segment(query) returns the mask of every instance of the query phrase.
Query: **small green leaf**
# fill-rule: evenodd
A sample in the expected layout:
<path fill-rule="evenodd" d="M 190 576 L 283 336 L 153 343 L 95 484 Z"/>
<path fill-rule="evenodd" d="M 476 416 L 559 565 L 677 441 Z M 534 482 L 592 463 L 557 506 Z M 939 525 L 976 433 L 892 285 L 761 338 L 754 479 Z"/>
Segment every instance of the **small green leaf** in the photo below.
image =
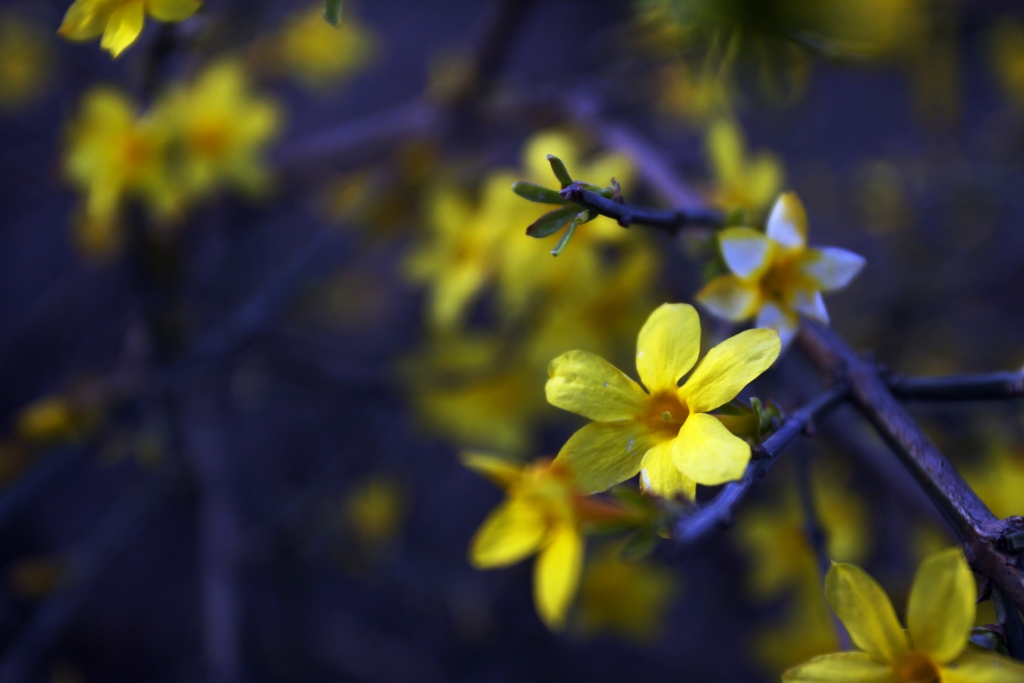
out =
<path fill-rule="evenodd" d="M 563 252 L 575 231 L 578 226 L 590 221 L 592 218 L 589 210 L 583 210 L 577 214 L 574 220 L 569 226 L 554 248 L 550 253 L 554 256 L 558 256 Z"/>
<path fill-rule="evenodd" d="M 657 548 L 660 539 L 654 531 L 649 529 L 643 529 L 628 537 L 624 543 L 620 551 L 619 557 L 622 562 L 628 563 L 632 563 L 640 561 L 646 558 Z"/>
<path fill-rule="evenodd" d="M 574 183 L 564 164 L 558 157 L 549 154 L 546 158 L 547 158 L 558 181 L 563 189 Z"/>
<path fill-rule="evenodd" d="M 567 200 L 563 199 L 556 190 L 548 188 L 526 181 L 518 181 L 512 185 L 512 191 L 519 196 L 529 201 L 540 203 L 564 205 L 568 203 Z"/>
<path fill-rule="evenodd" d="M 325 0 L 324 19 L 330 24 L 335 27 L 339 25 L 341 17 L 342 5 L 342 0 Z"/>
<path fill-rule="evenodd" d="M 556 209 L 544 214 L 526 229 L 526 235 L 536 238 L 542 238 L 547 237 L 557 232 L 568 223 L 573 220 L 574 215 L 578 213 L 578 207 L 574 205 Z"/>

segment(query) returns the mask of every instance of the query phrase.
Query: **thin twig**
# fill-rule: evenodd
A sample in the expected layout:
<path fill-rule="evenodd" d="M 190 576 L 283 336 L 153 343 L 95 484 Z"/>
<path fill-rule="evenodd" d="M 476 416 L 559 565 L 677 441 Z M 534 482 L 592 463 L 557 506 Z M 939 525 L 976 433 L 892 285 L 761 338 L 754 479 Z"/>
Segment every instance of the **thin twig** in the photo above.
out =
<path fill-rule="evenodd" d="M 1024 623 L 1022 623 L 1021 614 L 1017 607 L 1007 597 L 1001 589 L 996 588 L 991 592 L 995 608 L 997 621 L 1003 628 L 1010 656 L 1018 660 L 1024 660 Z"/>
<path fill-rule="evenodd" d="M 1014 399 L 1024 397 L 1024 371 L 942 377 L 924 377 L 918 378 L 895 376 L 888 378 L 886 383 L 894 396 L 905 399 L 917 399 L 935 401 L 962 401 Z"/>
<path fill-rule="evenodd" d="M 803 449 L 796 456 L 796 472 L 798 496 L 804 520 L 804 531 L 809 546 L 814 554 L 819 576 L 820 585 L 824 585 L 825 578 L 831 566 L 831 558 L 828 551 L 828 537 L 820 518 L 814 496 L 811 467 L 811 459 L 807 450 Z M 849 634 L 839 618 L 830 609 L 830 613 L 840 650 L 848 650 L 852 647 Z"/>
<path fill-rule="evenodd" d="M 1017 556 L 1007 547 L 1006 536 L 1020 530 L 1024 522 L 1021 518 L 998 519 L 964 481 L 949 462 L 928 438 L 902 405 L 890 392 L 874 363 L 856 354 L 833 332 L 818 323 L 806 321 L 798 337 L 805 351 L 826 373 L 845 376 L 850 384 L 852 400 L 911 473 L 964 543 L 968 559 L 977 571 L 990 579 L 1019 607 L 1024 607 L 1024 570 L 1017 563 Z"/>
<path fill-rule="evenodd" d="M 717 226 L 722 224 L 722 216 L 717 212 L 708 210 L 700 211 L 661 210 L 638 206 L 609 199 L 586 189 L 576 182 L 559 191 L 561 197 L 599 214 L 615 219 L 621 226 L 626 227 L 636 224 L 660 229 L 674 235 L 684 228 L 703 226 Z"/>
<path fill-rule="evenodd" d="M 674 525 L 673 539 L 680 544 L 691 544 L 704 539 L 719 529 L 732 524 L 736 510 L 754 485 L 759 482 L 781 455 L 795 443 L 813 421 L 822 417 L 847 398 L 848 390 L 841 386 L 826 391 L 787 417 L 779 429 L 761 444 L 754 447 L 752 460 L 740 480 L 726 484 L 713 500 L 680 518 Z"/>

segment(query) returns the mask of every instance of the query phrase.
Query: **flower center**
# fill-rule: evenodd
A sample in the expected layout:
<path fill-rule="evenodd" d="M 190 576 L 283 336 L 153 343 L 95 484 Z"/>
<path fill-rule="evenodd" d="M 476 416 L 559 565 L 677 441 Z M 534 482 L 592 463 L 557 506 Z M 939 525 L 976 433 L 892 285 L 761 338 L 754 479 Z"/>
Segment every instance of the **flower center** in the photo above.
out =
<path fill-rule="evenodd" d="M 934 663 L 926 654 L 919 652 L 911 652 L 897 659 L 894 665 L 897 680 L 903 683 L 937 683 L 941 680 L 940 675 Z"/>
<path fill-rule="evenodd" d="M 685 421 L 690 412 L 687 405 L 681 400 L 675 392 L 666 391 L 652 394 L 648 402 L 647 409 L 644 415 L 644 421 L 653 431 L 665 435 L 667 439 L 674 437 L 678 432 L 680 427 Z"/>

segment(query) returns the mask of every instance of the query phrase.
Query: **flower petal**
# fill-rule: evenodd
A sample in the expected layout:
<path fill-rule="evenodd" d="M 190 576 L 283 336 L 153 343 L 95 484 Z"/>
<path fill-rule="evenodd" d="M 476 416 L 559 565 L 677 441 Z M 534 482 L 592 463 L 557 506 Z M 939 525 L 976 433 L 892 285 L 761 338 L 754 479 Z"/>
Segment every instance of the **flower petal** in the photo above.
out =
<path fill-rule="evenodd" d="M 721 253 L 726 264 L 733 273 L 742 278 L 747 278 L 763 269 L 768 265 L 772 250 L 771 241 L 762 233 L 751 228 L 742 227 L 724 229 L 719 235 L 719 244 Z"/>
<path fill-rule="evenodd" d="M 460 453 L 460 460 L 463 466 L 503 488 L 507 488 L 519 480 L 523 469 L 523 465 L 506 458 L 488 454 L 467 451 Z"/>
<path fill-rule="evenodd" d="M 892 662 L 909 651 L 909 644 L 897 618 L 891 602 L 881 586 L 862 569 L 854 565 L 846 563 L 833 563 L 825 582 L 825 592 L 828 602 L 849 633 L 853 642 L 878 662 Z"/>
<path fill-rule="evenodd" d="M 109 13 L 92 1 L 88 0 L 76 0 L 67 11 L 57 33 L 66 39 L 78 41 L 91 40 L 102 34 L 106 25 Z"/>
<path fill-rule="evenodd" d="M 142 31 L 144 23 L 145 7 L 142 0 L 131 0 L 113 11 L 108 19 L 101 42 L 101 48 L 108 50 L 115 58 L 135 41 Z"/>
<path fill-rule="evenodd" d="M 542 513 L 537 507 L 522 500 L 510 500 L 501 504 L 492 511 L 480 526 L 470 544 L 469 561 L 476 569 L 484 569 L 507 566 L 518 562 L 536 551 L 547 533 L 548 525 Z"/>
<path fill-rule="evenodd" d="M 877 662 L 865 653 L 859 652 L 842 652 L 819 656 L 786 671 L 782 675 L 782 680 L 787 683 L 891 683 L 895 680 L 892 668 L 889 665 Z"/>
<path fill-rule="evenodd" d="M 534 585 L 534 597 L 537 610 L 542 619 L 551 630 L 560 630 L 564 627 L 566 613 L 577 591 L 583 556 L 583 542 L 577 528 L 563 523 L 553 528 L 549 537 L 549 542 L 541 552 L 535 564 Z"/>
<path fill-rule="evenodd" d="M 691 369 L 696 361 L 700 350 L 700 324 L 699 317 L 694 307 L 688 304 L 663 304 L 651 314 L 639 333 L 637 345 L 636 365 L 641 381 L 651 393 L 668 388 L 673 391 L 677 388 L 679 379 Z"/>
<path fill-rule="evenodd" d="M 799 291 L 795 293 L 795 300 L 794 305 L 797 311 L 822 322 L 827 325 L 829 322 L 829 316 L 820 291 Z"/>
<path fill-rule="evenodd" d="M 772 329 L 752 329 L 740 333 L 724 341 L 710 350 L 679 391 L 681 397 L 686 403 L 692 413 L 703 413 L 715 409 L 733 399 L 744 387 L 770 367 L 780 353 L 781 348 L 778 334 Z"/>
<path fill-rule="evenodd" d="M 977 591 L 973 575 L 959 548 L 952 548 L 946 551 L 931 555 L 922 562 L 917 572 L 912 586 L 908 604 L 907 625 L 914 648 L 927 653 L 939 664 L 950 662 L 963 652 L 975 621 Z"/>
<path fill-rule="evenodd" d="M 815 280 L 823 291 L 827 292 L 846 287 L 866 264 L 866 259 L 856 253 L 837 247 L 808 249 L 800 268 L 803 272 Z"/>
<path fill-rule="evenodd" d="M 687 418 L 673 444 L 672 461 L 682 474 L 699 484 L 713 486 L 741 478 L 751 457 L 750 445 L 733 434 L 717 419 L 705 413 L 692 413 Z"/>
<path fill-rule="evenodd" d="M 647 426 L 635 419 L 616 422 L 592 422 L 579 430 L 564 444 L 554 463 L 570 468 L 580 492 L 591 494 L 603 491 L 637 474 L 640 470 L 642 456 L 656 444 Z"/>
<path fill-rule="evenodd" d="M 598 355 L 585 351 L 575 350 L 562 354 L 548 364 L 548 379 L 545 389 L 548 402 L 555 406 L 597 421 L 610 422 L 632 418 L 642 410 L 647 395 L 638 384 Z"/>
<path fill-rule="evenodd" d="M 788 192 L 779 196 L 774 205 L 767 222 L 766 233 L 767 237 L 790 249 L 806 245 L 807 221 L 806 212 L 801 201 L 795 193 Z"/>
<path fill-rule="evenodd" d="M 645 492 L 665 498 L 673 498 L 680 495 L 689 500 L 695 499 L 696 482 L 681 473 L 672 460 L 673 439 L 657 445 L 646 453 L 642 461 L 640 475 L 640 481 L 641 487 Z"/>
<path fill-rule="evenodd" d="M 696 300 L 714 315 L 733 322 L 739 322 L 753 316 L 756 311 L 759 295 L 758 288 L 748 284 L 735 275 L 729 274 L 715 278 L 704 287 L 696 296 Z"/>
<path fill-rule="evenodd" d="M 776 330 L 779 334 L 782 349 L 787 348 L 794 338 L 799 327 L 799 318 L 796 313 L 786 310 L 774 303 L 769 302 L 762 305 L 756 319 L 755 325 L 759 328 L 768 328 Z"/>
<path fill-rule="evenodd" d="M 1019 683 L 1024 680 L 1024 664 L 1012 660 L 1006 657 L 987 652 L 982 652 L 972 647 L 952 662 L 941 667 L 942 683 Z"/>
<path fill-rule="evenodd" d="M 176 22 L 181 21 L 190 17 L 198 10 L 201 5 L 201 0 L 146 0 L 147 9 L 150 15 L 162 22 Z"/>

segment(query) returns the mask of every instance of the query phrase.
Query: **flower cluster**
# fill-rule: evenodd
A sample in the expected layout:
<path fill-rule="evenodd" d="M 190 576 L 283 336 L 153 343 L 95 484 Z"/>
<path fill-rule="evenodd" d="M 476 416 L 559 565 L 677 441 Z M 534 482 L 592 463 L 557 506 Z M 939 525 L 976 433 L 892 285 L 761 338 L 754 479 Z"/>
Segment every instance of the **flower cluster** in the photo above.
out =
<path fill-rule="evenodd" d="M 76 0 L 67 11 L 58 33 L 69 40 L 82 41 L 92 40 L 102 35 L 101 47 L 117 57 L 138 38 L 144 28 L 146 14 L 162 22 L 180 22 L 194 15 L 202 5 L 201 0 Z"/>

